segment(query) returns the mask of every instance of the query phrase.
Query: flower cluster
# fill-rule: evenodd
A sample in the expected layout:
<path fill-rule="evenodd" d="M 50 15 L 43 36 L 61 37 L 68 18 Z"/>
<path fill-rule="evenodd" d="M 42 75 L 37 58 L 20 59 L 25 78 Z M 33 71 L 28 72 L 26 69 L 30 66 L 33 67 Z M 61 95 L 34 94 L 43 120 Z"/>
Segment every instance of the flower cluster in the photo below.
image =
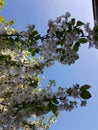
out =
<path fill-rule="evenodd" d="M 74 25 L 73 26 L 72 21 L 69 21 L 69 17 L 71 16 L 70 13 L 66 12 L 68 13 L 64 13 L 66 14 L 62 16 L 57 18 L 57 19 L 53 21 L 51 20 L 50 19 L 48 23 L 49 29 L 47 30 L 47 34 L 45 39 L 42 39 L 42 43 L 40 51 L 40 55 L 46 59 L 47 61 L 47 59 L 51 59 L 50 62 L 53 61 L 57 60 L 62 63 L 65 64 L 71 64 L 75 62 L 75 60 L 77 60 L 79 58 L 78 55 L 73 48 L 73 44 L 77 42 L 78 41 L 80 37 L 75 30 Z"/>
<path fill-rule="evenodd" d="M 87 38 L 88 44 L 89 42 L 89 47 L 96 47 L 94 48 L 98 49 L 98 24 L 95 24 L 94 28 L 92 30 L 90 27 L 90 23 L 87 22 L 84 27 L 84 28 L 86 32 Z"/>
<path fill-rule="evenodd" d="M 35 114 L 36 117 L 41 117 L 51 111 L 56 115 L 58 112 L 59 111 L 63 110 L 67 110 L 71 111 L 73 108 L 77 106 L 77 101 L 74 99 L 81 99 L 81 106 L 85 106 L 86 100 L 82 100 L 80 96 L 81 90 L 80 91 L 80 86 L 77 84 L 73 86 L 74 87 L 68 89 L 62 88 L 60 87 L 57 92 L 53 92 L 52 90 L 52 86 L 50 86 L 54 84 L 54 81 L 50 81 L 50 82 L 47 87 L 39 88 L 40 89 L 35 89 L 32 87 L 26 87 L 20 86 L 9 89 L 7 88 L 8 90 L 4 92 L 3 93 L 1 98 L 2 100 L 0 104 L 0 111 L 1 109 L 2 113 L 0 113 L 0 119 L 1 117 L 2 121 L 0 121 L 0 126 L 5 125 L 7 125 L 7 129 L 10 129 L 14 122 L 14 127 L 18 129 L 20 126 L 21 128 L 24 123 L 24 122 L 28 124 L 28 119 L 31 118 L 33 119 Z M 31 123 L 33 125 L 35 124 L 34 121 L 30 121 L 34 123 L 33 124 Z M 38 127 L 37 124 L 34 126 Z M 47 127 L 45 126 L 44 126 L 42 127 Z M 71 95 L 71 100 L 70 98 Z"/>
<path fill-rule="evenodd" d="M 35 25 L 28 25 L 26 31 L 19 32 L 14 29 L 10 29 L 9 25 L 14 22 L 5 23 L 7 22 L 1 23 L 0 34 L 0 80 L 0 123 L 1 129 L 6 129 L 8 130 L 22 128 L 30 128 L 36 130 L 47 130 L 51 124 L 55 122 L 58 115 L 58 112 L 63 110 L 70 111 L 77 106 L 79 100 L 80 102 L 80 106 L 86 106 L 86 99 L 91 97 L 90 93 L 87 91 L 90 87 L 89 85 L 79 86 L 78 84 L 74 85 L 70 88 L 65 88 L 59 87 L 55 92 L 53 88 L 56 84 L 55 80 L 50 80 L 49 84 L 44 87 L 40 87 L 42 78 L 42 73 L 44 72 L 44 68 L 53 64 L 56 60 L 63 64 L 67 64 L 69 65 L 75 62 L 79 57 L 77 53 L 78 49 L 79 49 L 80 43 L 86 43 L 91 35 L 94 40 L 94 34 L 93 36 L 89 33 L 89 37 L 85 38 L 84 33 L 80 26 L 84 25 L 81 21 L 75 22 L 75 19 L 71 19 L 69 22 L 70 13 L 67 12 L 66 14 L 58 18 L 54 21 L 50 20 L 48 24 L 49 28 L 46 35 L 41 37 L 35 29 Z M 85 25 L 85 31 L 90 33 L 88 25 Z M 47 117 L 47 113 L 50 116 L 48 120 L 44 118 Z M 40 39 L 41 43 L 37 44 Z"/>

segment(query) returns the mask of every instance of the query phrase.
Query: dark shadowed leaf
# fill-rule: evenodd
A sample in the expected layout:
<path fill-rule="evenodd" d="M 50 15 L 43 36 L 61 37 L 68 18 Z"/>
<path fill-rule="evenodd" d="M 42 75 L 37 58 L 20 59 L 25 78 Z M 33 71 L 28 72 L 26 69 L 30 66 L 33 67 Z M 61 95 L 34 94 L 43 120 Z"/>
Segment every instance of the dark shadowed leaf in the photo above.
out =
<path fill-rule="evenodd" d="M 98 25 L 95 25 L 93 29 L 95 33 L 98 33 Z"/>
<path fill-rule="evenodd" d="M 75 23 L 75 19 L 73 17 L 71 20 L 71 24 L 74 25 Z"/>
<path fill-rule="evenodd" d="M 56 31 L 56 36 L 57 38 L 61 38 L 62 36 L 62 32 L 58 31 Z"/>
<path fill-rule="evenodd" d="M 76 26 L 80 26 L 84 25 L 84 23 L 80 21 L 77 21 Z"/>
<path fill-rule="evenodd" d="M 76 53 L 79 49 L 80 43 L 78 42 L 73 46 L 73 49 Z"/>
<path fill-rule="evenodd" d="M 58 104 L 59 103 L 57 99 L 54 97 L 52 100 L 53 103 Z"/>
<path fill-rule="evenodd" d="M 87 41 L 87 39 L 85 38 L 80 38 L 79 41 L 81 43 L 86 43 Z"/>
<path fill-rule="evenodd" d="M 80 90 L 83 91 L 85 91 L 91 87 L 90 85 L 84 85 L 82 86 L 81 86 Z"/>
<path fill-rule="evenodd" d="M 54 104 L 50 102 L 48 105 L 48 111 L 51 111 L 55 114 L 57 111 L 57 106 Z"/>
<path fill-rule="evenodd" d="M 71 88 L 68 88 L 67 90 L 67 94 L 71 95 L 72 91 Z"/>
<path fill-rule="evenodd" d="M 80 97 L 84 99 L 88 99 L 92 97 L 91 96 L 90 92 L 86 91 L 81 91 Z"/>
<path fill-rule="evenodd" d="M 98 41 L 98 36 L 95 36 L 94 39 L 96 41 Z"/>
<path fill-rule="evenodd" d="M 77 28 L 73 29 L 77 32 L 76 33 L 82 36 L 84 36 L 84 34 L 83 30 L 79 28 Z"/>

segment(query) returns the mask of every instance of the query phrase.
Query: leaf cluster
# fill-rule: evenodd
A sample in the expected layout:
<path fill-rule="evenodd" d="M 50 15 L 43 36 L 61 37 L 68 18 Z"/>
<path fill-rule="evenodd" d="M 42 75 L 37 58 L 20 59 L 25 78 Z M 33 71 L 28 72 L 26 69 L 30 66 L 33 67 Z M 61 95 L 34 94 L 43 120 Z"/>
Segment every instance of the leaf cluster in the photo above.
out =
<path fill-rule="evenodd" d="M 86 85 L 81 86 L 80 91 L 81 91 L 80 96 L 80 97 L 84 99 L 88 99 L 91 98 L 91 95 L 89 91 L 87 90 L 90 89 L 91 86 L 86 84 Z"/>

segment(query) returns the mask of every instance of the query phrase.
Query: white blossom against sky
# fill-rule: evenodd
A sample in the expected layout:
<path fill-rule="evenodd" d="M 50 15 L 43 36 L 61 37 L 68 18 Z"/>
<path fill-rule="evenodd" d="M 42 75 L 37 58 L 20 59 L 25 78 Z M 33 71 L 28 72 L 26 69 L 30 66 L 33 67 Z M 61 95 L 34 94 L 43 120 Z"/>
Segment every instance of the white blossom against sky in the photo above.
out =
<path fill-rule="evenodd" d="M 45 70 L 45 72 L 46 80 L 44 84 L 48 82 L 48 79 L 54 79 L 57 81 L 57 85 L 60 86 L 65 87 L 69 87 L 76 83 L 83 84 L 89 84 L 93 87 L 90 90 L 92 94 L 92 97 L 88 102 L 87 106 L 83 108 L 77 108 L 70 112 L 66 112 L 66 111 L 62 112 L 56 124 L 51 127 L 50 130 L 98 130 L 98 114 L 97 116 L 98 110 L 98 101 L 97 103 L 98 97 L 98 68 L 98 50 L 94 49 L 95 48 L 88 49 L 88 45 L 80 47 L 80 59 L 76 61 L 76 63 L 70 66 L 66 66 L 59 64 L 58 63 L 48 69 Z M 46 30 L 47 30 L 47 24 L 49 19 L 54 19 L 58 16 L 65 14 L 67 11 L 71 13 L 72 17 L 74 17 L 78 20 L 82 20 L 84 22 L 90 22 L 92 28 L 93 24 L 93 19 L 92 4 L 92 0 L 5 0 L 5 7 L 3 8 L 3 12 L 0 13 L 5 16 L 6 20 L 14 19 L 16 21 L 14 27 L 18 28 L 20 30 L 26 29 L 25 28 L 28 23 L 31 24 L 35 24 L 37 29 L 38 29 L 40 34 L 44 35 Z"/>

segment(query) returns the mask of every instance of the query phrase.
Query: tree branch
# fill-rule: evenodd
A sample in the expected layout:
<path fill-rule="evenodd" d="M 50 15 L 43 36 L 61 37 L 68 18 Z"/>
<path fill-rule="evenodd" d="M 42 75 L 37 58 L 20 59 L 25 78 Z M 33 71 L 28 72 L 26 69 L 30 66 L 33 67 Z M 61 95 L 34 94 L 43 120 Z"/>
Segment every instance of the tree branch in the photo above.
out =
<path fill-rule="evenodd" d="M 8 107 L 10 105 L 3 103 L 0 102 L 0 105 L 7 106 Z"/>

